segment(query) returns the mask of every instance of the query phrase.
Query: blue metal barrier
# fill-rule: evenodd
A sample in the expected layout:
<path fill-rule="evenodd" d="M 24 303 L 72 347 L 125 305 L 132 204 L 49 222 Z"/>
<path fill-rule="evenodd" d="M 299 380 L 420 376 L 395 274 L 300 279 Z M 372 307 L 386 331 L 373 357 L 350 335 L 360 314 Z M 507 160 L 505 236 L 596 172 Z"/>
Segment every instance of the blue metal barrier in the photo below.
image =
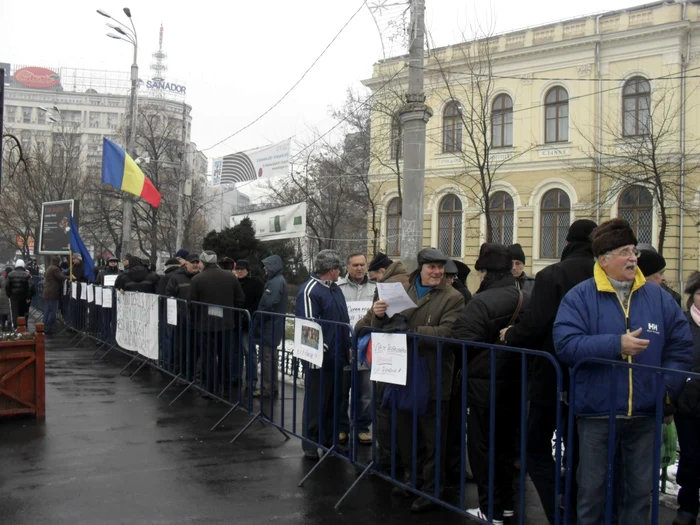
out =
<path fill-rule="evenodd" d="M 674 376 L 689 379 L 700 379 L 700 374 L 640 364 L 596 358 L 586 358 L 577 363 L 570 371 L 571 376 L 571 409 L 569 414 L 568 441 L 572 443 L 575 424 L 576 412 L 575 399 L 577 387 L 576 377 L 582 369 L 594 365 L 609 367 L 613 370 L 618 369 L 633 370 L 637 373 L 653 375 L 656 402 L 653 415 L 640 414 L 638 418 L 653 418 L 654 428 L 652 480 L 651 517 L 651 525 L 659 525 L 659 494 L 660 488 L 659 479 L 661 456 L 661 437 L 664 414 L 663 406 L 666 394 L 665 376 Z M 615 374 L 611 374 L 609 399 L 610 409 L 607 419 L 608 425 L 605 512 L 605 525 L 614 523 L 615 505 L 622 496 L 616 493 L 616 476 L 621 473 L 616 471 L 619 465 L 616 461 L 618 451 L 616 445 L 618 415 L 616 409 L 618 394 L 618 384 Z M 564 503 L 564 524 L 574 523 L 573 516 L 577 509 L 571 508 L 572 494 L 572 476 L 576 475 L 572 462 L 572 455 L 567 455 Z"/>

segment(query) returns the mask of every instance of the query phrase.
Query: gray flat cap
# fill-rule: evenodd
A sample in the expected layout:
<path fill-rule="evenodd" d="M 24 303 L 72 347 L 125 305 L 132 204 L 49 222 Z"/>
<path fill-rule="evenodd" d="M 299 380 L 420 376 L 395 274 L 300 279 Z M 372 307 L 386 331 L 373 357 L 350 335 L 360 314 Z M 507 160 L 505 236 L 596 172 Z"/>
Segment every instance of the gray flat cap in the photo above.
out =
<path fill-rule="evenodd" d="M 339 251 L 327 249 L 319 252 L 316 257 L 314 263 L 314 268 L 317 274 L 323 274 L 329 271 L 342 268 L 343 264 Z"/>
<path fill-rule="evenodd" d="M 216 264 L 218 259 L 216 253 L 210 250 L 206 250 L 200 254 L 199 260 L 203 263 L 208 264 Z"/>
<path fill-rule="evenodd" d="M 448 260 L 445 265 L 444 269 L 446 274 L 454 275 L 458 273 L 458 271 L 457 267 L 455 263 L 452 259 L 448 259 Z"/>
<path fill-rule="evenodd" d="M 424 248 L 418 253 L 417 257 L 417 261 L 419 265 L 430 263 L 437 263 L 446 264 L 449 258 L 443 254 L 440 250 L 433 248 Z"/>

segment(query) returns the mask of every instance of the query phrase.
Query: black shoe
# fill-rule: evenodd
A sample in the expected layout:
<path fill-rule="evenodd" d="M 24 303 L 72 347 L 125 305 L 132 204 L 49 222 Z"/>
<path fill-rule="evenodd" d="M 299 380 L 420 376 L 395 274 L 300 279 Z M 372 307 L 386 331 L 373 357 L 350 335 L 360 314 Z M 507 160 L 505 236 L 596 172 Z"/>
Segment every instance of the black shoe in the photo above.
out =
<path fill-rule="evenodd" d="M 421 497 L 416 499 L 411 506 L 411 512 L 417 513 L 421 513 L 430 511 L 434 510 L 439 506 L 431 500 Z"/>
<path fill-rule="evenodd" d="M 316 450 L 305 450 L 304 453 L 304 458 L 305 460 L 314 461 L 318 461 L 319 459 L 318 451 Z"/>
<path fill-rule="evenodd" d="M 410 496 L 409 492 L 401 487 L 396 486 L 392 488 L 392 494 L 391 492 L 392 497 L 403 498 L 407 498 Z"/>

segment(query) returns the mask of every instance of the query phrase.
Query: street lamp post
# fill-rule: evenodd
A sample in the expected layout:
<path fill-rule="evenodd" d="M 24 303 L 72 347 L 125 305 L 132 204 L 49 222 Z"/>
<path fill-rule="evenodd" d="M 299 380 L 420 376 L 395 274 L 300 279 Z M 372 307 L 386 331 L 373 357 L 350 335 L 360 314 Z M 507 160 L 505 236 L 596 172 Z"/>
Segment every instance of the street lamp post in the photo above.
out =
<path fill-rule="evenodd" d="M 111 24 L 106 24 L 118 34 L 108 33 L 108 37 L 125 41 L 131 43 L 133 47 L 133 62 L 131 66 L 131 81 L 130 104 L 127 125 L 127 152 L 133 159 L 137 156 L 135 151 L 136 139 L 137 109 L 138 69 L 137 59 L 138 45 L 138 40 L 130 9 L 126 7 L 122 9 L 129 20 L 131 28 L 98 8 L 97 13 L 116 22 L 119 26 Z M 121 254 L 130 253 L 132 236 L 131 231 L 133 212 L 133 199 L 125 194 L 123 201 L 123 217 Z"/>

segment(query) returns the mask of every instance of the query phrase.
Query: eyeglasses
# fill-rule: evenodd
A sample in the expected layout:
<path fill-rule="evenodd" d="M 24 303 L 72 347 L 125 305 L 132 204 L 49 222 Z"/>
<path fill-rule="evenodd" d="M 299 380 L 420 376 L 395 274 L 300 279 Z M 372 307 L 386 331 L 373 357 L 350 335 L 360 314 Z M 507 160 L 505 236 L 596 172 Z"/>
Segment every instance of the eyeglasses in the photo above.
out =
<path fill-rule="evenodd" d="M 638 257 L 640 257 L 639 256 L 641 252 L 635 248 L 631 249 L 626 249 L 619 252 L 609 252 L 610 256 L 611 255 L 619 256 L 625 258 L 630 258 L 631 256 Z"/>

